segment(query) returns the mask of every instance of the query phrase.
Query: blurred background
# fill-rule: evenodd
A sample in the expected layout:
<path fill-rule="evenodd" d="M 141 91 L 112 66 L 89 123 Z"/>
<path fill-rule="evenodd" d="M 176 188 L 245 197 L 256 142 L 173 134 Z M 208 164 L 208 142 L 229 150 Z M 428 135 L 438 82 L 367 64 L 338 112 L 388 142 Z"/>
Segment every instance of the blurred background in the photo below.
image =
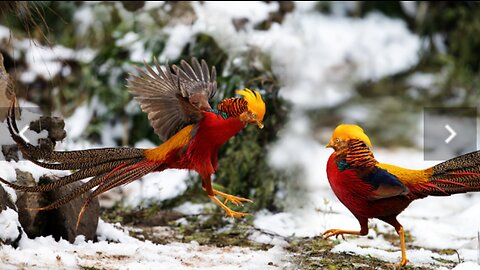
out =
<path fill-rule="evenodd" d="M 364 128 L 376 148 L 390 150 L 407 148 L 418 155 L 423 145 L 423 107 L 474 107 L 479 104 L 480 68 L 480 8 L 477 2 L 373 1 L 347 2 L 279 2 L 273 1 L 242 3 L 125 1 L 121 2 L 42 2 L 3 2 L 0 7 L 0 52 L 4 55 L 6 71 L 14 78 L 17 95 L 45 114 L 65 117 L 67 136 L 56 148 L 65 150 L 112 146 L 153 147 L 161 143 L 136 103 L 126 89 L 126 80 L 134 68 L 157 59 L 162 63 L 176 64 L 182 59 L 201 58 L 217 69 L 219 90 L 212 103 L 234 95 L 234 91 L 246 87 L 260 90 L 267 104 L 267 114 L 263 131 L 251 125 L 229 141 L 221 150 L 215 184 L 228 192 L 253 199 L 255 203 L 246 206 L 243 211 L 266 209 L 271 212 L 279 212 L 293 205 L 303 205 L 308 196 L 302 196 L 312 185 L 305 182 L 327 184 L 322 156 L 330 154 L 323 147 L 328 141 L 333 130 L 339 123 L 356 123 Z M 187 202 L 198 203 L 209 202 L 201 189 L 196 174 L 172 171 L 147 177 L 116 191 L 120 196 L 109 195 L 111 202 L 103 205 L 129 208 L 154 206 L 158 209 L 171 209 Z M 409 159 L 409 154 L 404 154 L 397 159 Z"/>

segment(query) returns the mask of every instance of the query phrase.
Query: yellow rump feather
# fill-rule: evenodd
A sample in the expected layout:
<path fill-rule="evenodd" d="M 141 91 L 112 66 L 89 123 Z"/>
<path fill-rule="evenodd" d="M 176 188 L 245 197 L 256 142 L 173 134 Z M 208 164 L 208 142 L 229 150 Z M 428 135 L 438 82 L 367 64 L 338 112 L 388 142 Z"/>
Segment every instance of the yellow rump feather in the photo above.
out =
<path fill-rule="evenodd" d="M 145 157 L 150 161 L 164 161 L 170 151 L 176 149 L 180 148 L 186 145 L 189 141 L 191 137 L 191 133 L 194 125 L 189 125 L 180 130 L 180 131 L 166 141 L 162 144 L 155 148 L 151 149 L 145 149 Z"/>
<path fill-rule="evenodd" d="M 423 170 L 416 170 L 404 168 L 398 166 L 382 163 L 377 163 L 377 167 L 381 168 L 394 175 L 405 185 L 411 185 L 422 184 L 428 182 L 433 172 L 431 168 Z"/>

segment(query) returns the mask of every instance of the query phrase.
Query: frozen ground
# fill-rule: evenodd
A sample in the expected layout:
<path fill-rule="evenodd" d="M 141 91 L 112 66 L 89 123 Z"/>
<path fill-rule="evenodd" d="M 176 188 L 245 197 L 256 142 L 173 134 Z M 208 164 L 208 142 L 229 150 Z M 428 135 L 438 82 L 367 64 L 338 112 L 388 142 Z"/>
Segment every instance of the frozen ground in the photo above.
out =
<path fill-rule="evenodd" d="M 201 246 L 195 242 L 187 243 L 173 243 L 165 245 L 160 245 L 149 242 L 145 242 L 131 237 L 124 231 L 110 224 L 101 221 L 97 231 L 100 241 L 95 243 L 85 241 L 79 236 L 74 244 L 62 240 L 57 242 L 52 237 L 39 237 L 34 239 L 22 238 L 17 249 L 7 246 L 1 246 L 0 251 L 0 268 L 5 270 L 16 269 L 139 269 L 249 269 L 280 269 L 289 267 L 289 263 L 285 259 L 285 252 L 281 247 L 276 246 L 266 251 L 255 251 L 248 248 L 233 247 L 219 248 L 208 246 Z"/>
<path fill-rule="evenodd" d="M 290 259 L 293 255 L 286 250 L 287 243 L 267 234 L 257 233 L 250 236 L 251 240 L 274 245 L 265 251 L 239 247 L 226 247 L 204 246 L 194 242 L 188 243 L 172 242 L 165 245 L 139 240 L 128 235 L 127 228 L 100 221 L 97 233 L 100 242 L 86 242 L 80 236 L 74 244 L 63 241 L 56 242 L 50 237 L 41 237 L 29 240 L 24 234 L 18 248 L 3 245 L 0 251 L 0 269 L 19 269 L 35 267 L 35 269 L 95 267 L 101 269 L 155 269 L 160 265 L 174 269 L 296 269 Z M 407 253 L 411 265 L 441 267 L 440 259 L 452 262 L 463 262 L 455 269 L 480 269 L 477 263 L 479 254 L 477 234 L 480 226 L 480 194 L 469 194 L 437 198 L 428 198 L 413 203 L 405 212 L 400 215 L 399 220 L 415 240 L 407 243 L 408 248 Z M 358 223 L 343 205 L 336 199 L 327 182 L 324 167 L 330 151 L 323 148 L 318 154 L 318 165 L 305 185 L 304 197 L 309 199 L 301 207 L 294 204 L 284 212 L 273 214 L 266 211 L 255 213 L 254 226 L 262 231 L 282 236 L 316 237 L 328 228 L 359 229 Z M 346 252 L 361 255 L 369 255 L 390 262 L 397 262 L 400 257 L 399 245 L 385 239 L 385 235 L 396 235 L 390 226 L 374 220 L 369 225 L 377 230 L 370 230 L 368 237 L 348 237 L 333 248 L 331 252 Z M 378 149 L 377 159 L 413 168 L 419 168 L 432 164 L 423 161 L 419 151 L 405 150 L 386 151 Z M 0 213 L 0 238 L 5 239 L 15 239 L 18 235 L 18 217 L 15 212 L 9 210 Z M 32 171 L 35 178 L 48 172 L 24 161 L 19 163 L 1 162 L 0 176 L 10 180 L 15 178 L 14 168 Z M 189 215 L 204 212 L 202 205 L 188 203 L 176 209 Z M 437 250 L 454 249 L 458 254 L 445 255 Z M 162 189 L 162 183 L 154 183 L 157 189 Z M 15 199 L 13 190 L 6 188 L 11 195 Z M 146 193 L 146 198 L 150 198 L 150 193 Z M 144 178 L 143 183 L 151 181 Z"/>

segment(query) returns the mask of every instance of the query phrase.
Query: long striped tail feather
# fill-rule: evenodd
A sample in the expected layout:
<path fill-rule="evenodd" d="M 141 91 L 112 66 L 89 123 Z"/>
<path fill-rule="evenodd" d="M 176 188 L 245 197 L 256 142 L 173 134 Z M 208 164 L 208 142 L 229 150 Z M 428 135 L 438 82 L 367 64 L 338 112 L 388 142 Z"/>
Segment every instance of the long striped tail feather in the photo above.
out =
<path fill-rule="evenodd" d="M 106 173 L 120 166 L 124 166 L 134 164 L 139 162 L 143 160 L 138 158 L 125 161 L 112 161 L 114 162 L 100 164 L 92 167 L 79 170 L 71 174 L 66 176 L 60 177 L 56 180 L 52 182 L 36 186 L 24 186 L 9 182 L 1 178 L 0 177 L 0 181 L 16 190 L 27 192 L 47 192 L 67 185 L 80 180 Z"/>
<path fill-rule="evenodd" d="M 96 176 L 69 192 L 68 194 L 46 206 L 36 208 L 32 208 L 29 210 L 36 210 L 40 211 L 45 210 L 51 210 L 60 207 L 96 187 L 97 187 L 85 200 L 77 219 L 77 229 L 85 210 L 95 197 L 111 189 L 122 185 L 127 184 L 140 178 L 157 169 L 161 166 L 159 163 L 147 161 L 149 162 L 140 162 L 141 165 L 133 163 L 128 165 L 124 164 L 117 167 L 109 172 L 105 172 Z M 57 182 L 53 182 L 50 184 L 54 184 Z"/>
<path fill-rule="evenodd" d="M 480 151 L 475 151 L 446 161 L 432 167 L 432 174 L 428 182 L 419 185 L 425 195 L 436 196 L 446 196 L 460 193 L 480 191 Z"/>
<path fill-rule="evenodd" d="M 20 135 L 15 119 L 15 99 L 8 113 L 7 122 L 9 131 L 13 139 L 17 144 L 24 157 L 35 164 L 45 168 L 57 170 L 77 170 L 71 174 L 61 177 L 52 182 L 36 186 L 24 186 L 8 182 L 0 177 L 1 182 L 17 190 L 28 192 L 46 192 L 51 191 L 84 179 L 91 178 L 77 187 L 61 198 L 45 206 L 37 208 L 32 208 L 29 210 L 51 210 L 59 207 L 86 193 L 92 189 L 97 187 L 94 191 L 90 193 L 84 202 L 77 219 L 77 228 L 85 210 L 90 204 L 95 197 L 109 190 L 136 180 L 153 171 L 165 169 L 165 165 L 157 161 L 147 161 L 145 155 L 145 149 L 131 148 L 106 148 L 71 151 L 56 151 L 44 149 L 26 142 Z"/>
<path fill-rule="evenodd" d="M 74 170 L 87 168 L 104 163 L 109 163 L 115 161 L 131 159 L 144 157 L 144 149 L 134 148 L 106 148 L 70 151 L 50 151 L 31 144 L 25 141 L 19 134 L 15 119 L 15 100 L 10 108 L 7 120 L 8 128 L 11 136 L 18 146 L 24 157 L 38 165 L 49 169 L 62 170 Z"/>

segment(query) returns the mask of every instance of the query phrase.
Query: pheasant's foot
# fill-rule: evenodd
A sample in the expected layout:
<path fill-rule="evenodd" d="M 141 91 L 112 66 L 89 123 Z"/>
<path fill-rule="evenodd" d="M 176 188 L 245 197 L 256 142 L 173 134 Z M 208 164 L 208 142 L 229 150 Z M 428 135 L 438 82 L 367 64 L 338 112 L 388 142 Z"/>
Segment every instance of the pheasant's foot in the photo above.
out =
<path fill-rule="evenodd" d="M 253 202 L 252 200 L 240 197 L 235 196 L 225 193 L 215 190 L 213 190 L 214 194 L 222 197 L 225 198 L 224 204 L 226 204 L 230 201 L 231 202 L 235 205 L 238 206 L 243 206 L 243 202 L 249 202 L 249 203 Z"/>
<path fill-rule="evenodd" d="M 344 234 L 342 230 L 336 229 L 329 229 L 323 233 L 323 237 L 326 239 L 330 238 L 330 237 L 334 236 L 338 239 L 339 234 L 341 236 L 344 241 L 345 239 Z"/>
<path fill-rule="evenodd" d="M 234 217 L 240 217 L 250 215 L 247 213 L 237 212 L 232 210 L 229 208 L 223 203 L 214 195 L 211 196 L 209 195 L 210 198 L 225 211 L 225 215 L 227 216 Z"/>
<path fill-rule="evenodd" d="M 393 268 L 399 267 L 403 267 L 408 263 L 408 259 L 406 258 L 402 258 L 401 262 L 397 264 L 386 264 L 387 267 L 395 267 Z"/>
<path fill-rule="evenodd" d="M 335 236 L 337 239 L 339 235 L 340 236 L 341 236 L 344 241 L 345 239 L 344 234 L 358 235 L 362 235 L 361 234 L 359 231 L 352 231 L 337 229 L 329 229 L 323 233 L 323 237 L 326 239 L 331 238 L 329 237 Z"/>

